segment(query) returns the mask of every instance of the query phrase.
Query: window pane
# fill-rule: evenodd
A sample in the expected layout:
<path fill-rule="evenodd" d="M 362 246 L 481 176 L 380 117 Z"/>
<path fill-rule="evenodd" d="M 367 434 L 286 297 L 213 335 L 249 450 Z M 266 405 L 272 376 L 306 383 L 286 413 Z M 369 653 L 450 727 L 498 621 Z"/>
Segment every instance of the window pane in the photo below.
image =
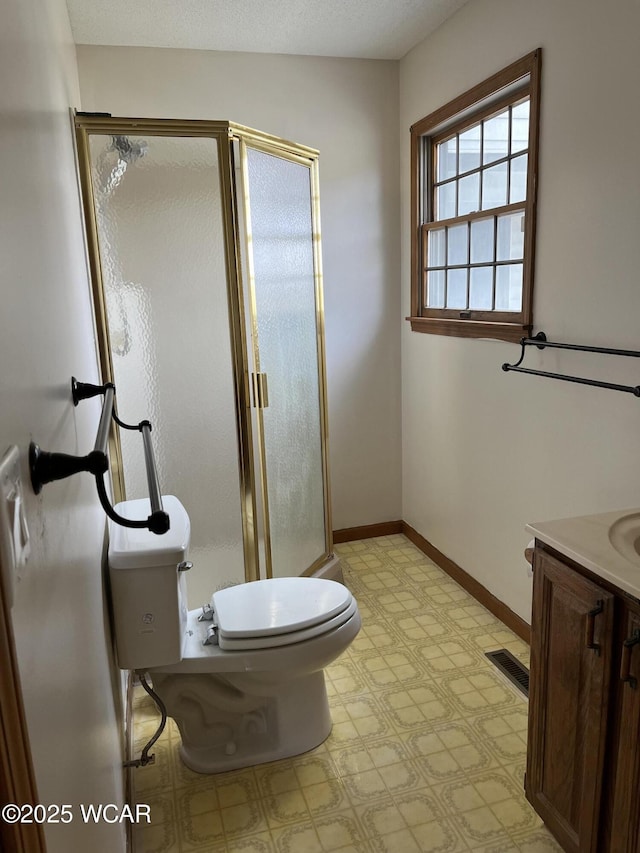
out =
<path fill-rule="evenodd" d="M 447 303 L 447 308 L 467 309 L 467 269 L 448 270 Z"/>
<path fill-rule="evenodd" d="M 530 102 L 528 100 L 512 108 L 511 150 L 512 154 L 525 149 L 528 147 L 529 123 L 529 110 Z"/>
<path fill-rule="evenodd" d="M 455 207 L 456 203 L 456 181 L 438 187 L 437 192 L 437 204 L 436 219 L 439 220 L 455 217 L 456 213 Z"/>
<path fill-rule="evenodd" d="M 459 135 L 459 173 L 463 173 L 480 167 L 480 148 L 481 126 L 477 125 Z"/>
<path fill-rule="evenodd" d="M 524 213 L 518 211 L 517 213 L 498 217 L 497 224 L 497 260 L 522 260 L 524 253 Z"/>
<path fill-rule="evenodd" d="M 438 181 L 442 181 L 456 176 L 457 137 L 455 136 L 437 146 L 437 171 Z"/>
<path fill-rule="evenodd" d="M 508 152 L 509 130 L 509 109 L 483 122 L 483 164 L 490 163 L 507 156 Z"/>
<path fill-rule="evenodd" d="M 502 340 L 514 339 L 533 324 L 533 282 L 531 278 L 535 257 L 535 222 L 529 209 L 535 200 L 535 165 L 528 154 L 537 155 L 540 92 L 539 81 L 540 51 L 533 51 L 429 114 L 411 127 L 412 174 L 417 194 L 410 211 L 411 267 L 411 304 L 417 315 L 412 318 L 412 331 L 468 337 L 487 335 Z"/>
<path fill-rule="evenodd" d="M 445 273 L 444 269 L 427 272 L 427 307 L 432 308 L 444 308 Z"/>
<path fill-rule="evenodd" d="M 488 219 L 476 220 L 471 223 L 471 253 L 470 257 L 471 263 L 480 263 L 494 260 L 494 217 Z"/>
<path fill-rule="evenodd" d="M 504 162 L 483 171 L 482 182 L 482 209 L 488 209 L 506 204 L 507 188 L 507 163 Z"/>
<path fill-rule="evenodd" d="M 526 200 L 527 168 L 527 162 L 528 154 L 514 158 L 511 162 L 510 166 L 511 170 L 510 193 L 509 203 L 513 203 Z"/>
<path fill-rule="evenodd" d="M 522 308 L 522 290 L 523 264 L 510 264 L 508 265 L 500 266 L 496 268 L 496 296 L 495 309 L 499 311 L 510 311 L 519 312 Z"/>
<path fill-rule="evenodd" d="M 476 310 L 491 310 L 493 298 L 493 266 L 475 267 L 470 270 L 470 283 L 469 308 Z"/>
<path fill-rule="evenodd" d="M 446 244 L 445 237 L 445 228 L 428 231 L 427 267 L 446 266 L 446 257 L 445 248 Z"/>
<path fill-rule="evenodd" d="M 479 210 L 479 191 L 480 187 L 479 176 L 479 171 L 466 177 L 460 179 L 458 183 L 458 215 L 461 216 L 470 212 Z"/>
<path fill-rule="evenodd" d="M 467 247 L 467 240 L 468 226 L 463 224 L 448 228 L 448 246 L 447 259 L 448 265 L 458 265 L 467 264 L 468 260 Z"/>

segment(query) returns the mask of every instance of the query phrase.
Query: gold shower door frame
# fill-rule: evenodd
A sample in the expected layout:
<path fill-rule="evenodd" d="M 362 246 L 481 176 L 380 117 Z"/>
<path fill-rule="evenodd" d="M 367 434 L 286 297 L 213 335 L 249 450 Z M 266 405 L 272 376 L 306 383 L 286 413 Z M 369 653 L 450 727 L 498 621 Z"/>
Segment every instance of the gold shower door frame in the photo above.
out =
<path fill-rule="evenodd" d="M 270 520 L 268 490 L 268 464 L 265 454 L 266 444 L 264 430 L 263 404 L 266 391 L 261 370 L 257 307 L 255 271 L 253 261 L 253 239 L 251 223 L 251 189 L 249 183 L 248 148 L 307 167 L 309 171 L 311 207 L 311 232 L 313 259 L 316 342 L 318 377 L 320 424 L 320 440 L 322 461 L 324 508 L 325 552 L 306 568 L 303 574 L 312 574 L 324 564 L 332 553 L 332 539 L 328 455 L 328 433 L 324 337 L 324 311 L 322 281 L 318 159 L 318 152 L 314 149 L 298 145 L 242 127 L 234 126 L 239 143 L 243 196 L 243 217 L 246 258 L 249 311 L 254 364 L 255 370 L 253 386 L 258 436 L 259 459 L 261 468 L 261 498 L 263 507 L 266 573 L 269 578 L 273 576 L 270 532 Z"/>
<path fill-rule="evenodd" d="M 224 247 L 236 414 L 240 499 L 243 539 L 245 581 L 257 580 L 260 576 L 256 495 L 256 474 L 253 446 L 252 401 L 245 313 L 241 250 L 241 231 L 233 143 L 238 140 L 245 155 L 247 146 L 306 165 L 310 168 L 312 203 L 313 253 L 319 388 L 320 429 L 324 502 L 325 552 L 301 573 L 311 575 L 332 557 L 332 536 L 328 452 L 328 430 L 320 237 L 318 159 L 318 151 L 227 121 L 217 121 L 127 118 L 96 114 L 74 116 L 79 170 L 102 382 L 113 382 L 114 373 L 104 290 L 88 138 L 92 135 L 124 135 L 128 133 L 173 137 L 208 137 L 217 140 L 224 237 Z M 266 467 L 262 414 L 259 406 L 256 410 L 265 549 L 265 574 L 272 578 Z M 116 502 L 126 499 L 122 454 L 118 430 L 112 425 L 109 442 L 113 494 Z M 254 361 L 259 366 L 259 354 L 254 336 Z M 253 293 L 251 280 L 248 293 Z"/>

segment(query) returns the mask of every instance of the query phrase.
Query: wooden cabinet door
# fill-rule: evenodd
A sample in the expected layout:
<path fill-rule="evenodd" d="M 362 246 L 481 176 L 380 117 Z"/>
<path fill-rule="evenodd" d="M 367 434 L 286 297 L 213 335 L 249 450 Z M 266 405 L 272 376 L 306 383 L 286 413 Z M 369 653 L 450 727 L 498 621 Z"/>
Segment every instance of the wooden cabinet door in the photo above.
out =
<path fill-rule="evenodd" d="M 617 720 L 617 755 L 613 799 L 611 834 L 609 849 L 612 853 L 640 853 L 640 750 L 638 746 L 640 731 L 640 612 L 626 605 L 623 614 L 625 629 L 619 677 L 622 681 L 619 692 L 619 714 Z"/>
<path fill-rule="evenodd" d="M 529 711 L 529 738 L 525 789 L 527 797 L 566 851 L 596 853 L 603 777 L 611 663 L 614 596 L 561 562 L 537 549 L 535 553 Z"/>

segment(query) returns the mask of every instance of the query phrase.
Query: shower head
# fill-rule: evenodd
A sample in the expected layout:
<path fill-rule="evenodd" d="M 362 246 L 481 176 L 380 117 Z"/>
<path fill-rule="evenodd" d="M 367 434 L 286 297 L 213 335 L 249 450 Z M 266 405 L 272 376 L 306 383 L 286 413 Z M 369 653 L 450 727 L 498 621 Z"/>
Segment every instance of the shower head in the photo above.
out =
<path fill-rule="evenodd" d="M 123 135 L 111 135 L 111 145 L 103 150 L 99 162 L 110 169 L 107 179 L 101 182 L 101 193 L 107 196 L 111 194 L 121 182 L 128 166 L 143 158 L 148 150 L 148 144 L 146 140 L 139 138 L 133 138 Z M 107 166 L 109 159 L 108 152 L 117 152 L 117 163 L 113 166 Z M 102 170 L 102 166 L 99 166 L 99 174 Z"/>
<path fill-rule="evenodd" d="M 131 137 L 120 135 L 112 136 L 112 142 L 110 150 L 116 151 L 120 159 L 124 160 L 128 164 L 136 161 L 144 156 L 148 149 L 148 143 L 142 139 L 132 139 Z"/>

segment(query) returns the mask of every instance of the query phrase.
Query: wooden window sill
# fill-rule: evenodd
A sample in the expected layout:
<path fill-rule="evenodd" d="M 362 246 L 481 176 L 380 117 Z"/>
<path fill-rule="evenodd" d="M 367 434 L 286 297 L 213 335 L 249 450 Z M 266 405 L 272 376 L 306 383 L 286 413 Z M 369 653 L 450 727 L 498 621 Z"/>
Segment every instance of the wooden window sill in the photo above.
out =
<path fill-rule="evenodd" d="M 495 339 L 510 342 L 519 342 L 522 337 L 529 337 L 533 326 L 514 323 L 492 322 L 468 320 L 444 319 L 417 317 L 407 317 L 406 319 L 410 322 L 412 331 L 422 333 L 469 338 L 484 338 Z"/>

